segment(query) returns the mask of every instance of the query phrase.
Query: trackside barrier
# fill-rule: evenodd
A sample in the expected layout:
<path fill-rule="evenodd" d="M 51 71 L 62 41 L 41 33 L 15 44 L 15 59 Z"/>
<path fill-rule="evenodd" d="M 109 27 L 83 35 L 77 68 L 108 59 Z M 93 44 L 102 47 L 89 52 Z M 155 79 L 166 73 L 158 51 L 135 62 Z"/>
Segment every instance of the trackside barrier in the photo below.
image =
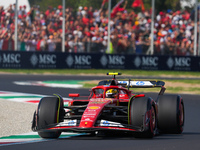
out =
<path fill-rule="evenodd" d="M 28 52 L 6 51 L 0 51 L 0 68 L 13 69 L 92 69 L 111 69 L 144 70 L 166 70 L 189 71 L 200 71 L 200 57 L 186 56 L 170 56 L 152 55 L 154 56 L 146 55 L 130 55 L 116 54 L 112 55 L 100 53 L 62 53 L 40 52 Z"/>

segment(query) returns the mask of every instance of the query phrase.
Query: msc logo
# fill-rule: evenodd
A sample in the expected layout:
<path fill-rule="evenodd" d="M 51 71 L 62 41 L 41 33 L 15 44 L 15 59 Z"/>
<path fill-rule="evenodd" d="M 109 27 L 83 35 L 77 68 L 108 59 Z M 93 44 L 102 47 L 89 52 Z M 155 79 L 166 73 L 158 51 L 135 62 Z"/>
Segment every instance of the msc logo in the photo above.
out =
<path fill-rule="evenodd" d="M 190 67 L 191 65 L 191 58 L 187 57 L 175 57 L 174 59 L 170 57 L 167 61 L 167 64 L 170 69 L 173 67 Z"/>
<path fill-rule="evenodd" d="M 137 56 L 134 61 L 134 65 L 137 67 L 141 67 L 139 66 L 146 67 L 157 67 L 158 66 L 158 62 L 159 58 L 157 57 L 143 56 L 141 58 L 138 56 Z"/>
<path fill-rule="evenodd" d="M 46 54 L 42 55 L 41 53 L 39 56 L 39 64 L 56 64 L 56 55 Z"/>
<path fill-rule="evenodd" d="M 191 58 L 186 58 L 182 57 L 184 58 L 175 58 L 175 66 L 186 67 L 184 66 L 189 67 L 190 66 Z"/>
<path fill-rule="evenodd" d="M 56 55 L 52 54 L 39 54 L 38 56 L 35 54 L 33 54 L 30 59 L 32 65 L 35 66 L 38 64 L 41 65 L 55 65 L 56 63 Z"/>
<path fill-rule="evenodd" d="M 21 55 L 19 54 L 13 54 L 11 53 L 7 54 L 3 53 L 1 57 L 0 55 L 0 61 L 1 63 L 14 64 L 19 64 L 21 61 Z"/>
<path fill-rule="evenodd" d="M 109 60 L 109 64 L 112 65 L 124 65 L 125 61 L 124 63 L 125 57 L 126 56 L 120 56 L 116 55 L 118 56 L 112 56 L 110 55 L 108 56 Z"/>
<path fill-rule="evenodd" d="M 87 55 L 81 55 L 79 56 L 75 55 L 75 65 L 90 65 L 91 63 L 91 56 Z"/>
<path fill-rule="evenodd" d="M 108 57 L 105 55 L 103 55 L 100 59 L 100 61 L 102 65 L 102 66 L 106 67 L 108 65 L 118 66 L 117 65 L 123 66 L 125 63 L 125 56 L 115 55 L 108 55 Z"/>
<path fill-rule="evenodd" d="M 158 66 L 158 57 L 142 57 L 142 65 L 145 66 L 154 66 L 154 67 Z"/>
<path fill-rule="evenodd" d="M 90 55 L 75 55 L 74 57 L 71 55 L 70 55 L 66 58 L 66 62 L 69 67 L 72 67 L 73 63 L 74 65 L 78 65 L 82 66 L 80 65 L 85 66 L 83 65 L 87 66 L 91 65 L 91 59 L 92 59 Z"/>

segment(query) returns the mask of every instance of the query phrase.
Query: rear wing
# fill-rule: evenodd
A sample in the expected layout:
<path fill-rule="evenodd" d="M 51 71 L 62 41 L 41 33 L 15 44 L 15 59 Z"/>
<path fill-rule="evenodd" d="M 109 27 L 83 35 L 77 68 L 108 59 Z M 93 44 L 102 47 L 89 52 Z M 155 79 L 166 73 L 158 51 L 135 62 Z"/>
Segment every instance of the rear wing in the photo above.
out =
<path fill-rule="evenodd" d="M 166 82 L 160 81 L 134 81 L 136 80 L 132 81 L 131 80 L 130 78 L 128 81 L 117 81 L 115 77 L 117 75 L 121 75 L 121 73 L 114 72 L 112 73 L 107 73 L 107 75 L 113 75 L 113 79 L 111 80 L 104 80 L 99 82 L 98 85 L 98 86 L 101 85 L 109 85 L 116 86 L 120 85 L 124 87 L 129 89 L 130 88 L 149 88 L 160 87 L 161 89 L 159 93 L 159 95 L 163 95 L 163 92 L 164 94 L 166 88 L 164 87 L 165 83 Z"/>
<path fill-rule="evenodd" d="M 159 87 L 163 87 L 165 84 L 165 82 L 161 81 L 134 81 L 128 80 L 130 81 L 118 81 L 118 85 L 120 85 L 124 87 L 131 88 L 148 88 Z"/>
<path fill-rule="evenodd" d="M 101 81 L 97 84 L 100 85 L 120 85 L 124 87 L 137 88 L 146 88 L 159 87 L 163 87 L 165 84 L 165 82 L 161 81 L 130 81 L 132 80 L 127 81 L 123 81 L 109 80 L 105 80 Z"/>

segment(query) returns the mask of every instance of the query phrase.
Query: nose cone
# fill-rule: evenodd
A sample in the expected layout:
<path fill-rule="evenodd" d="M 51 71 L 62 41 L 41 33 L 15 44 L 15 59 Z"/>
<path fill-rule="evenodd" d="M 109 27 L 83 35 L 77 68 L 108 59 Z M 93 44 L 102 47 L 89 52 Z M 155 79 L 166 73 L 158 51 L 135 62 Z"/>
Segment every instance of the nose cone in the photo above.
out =
<path fill-rule="evenodd" d="M 95 122 L 96 122 L 97 118 L 101 111 L 103 107 L 101 104 L 101 106 L 95 105 L 88 104 L 90 105 L 88 106 L 83 114 L 82 118 L 81 119 L 80 125 L 78 126 L 85 128 L 89 128 L 93 126 L 94 126 Z"/>
<path fill-rule="evenodd" d="M 110 99 L 106 99 L 108 98 L 104 99 L 100 98 L 101 99 L 96 98 L 98 99 L 91 99 L 88 105 L 88 106 L 84 112 L 82 116 L 81 121 L 79 127 L 88 128 L 89 128 L 93 127 L 98 117 L 101 113 L 105 106 L 106 105 L 114 102 Z"/>

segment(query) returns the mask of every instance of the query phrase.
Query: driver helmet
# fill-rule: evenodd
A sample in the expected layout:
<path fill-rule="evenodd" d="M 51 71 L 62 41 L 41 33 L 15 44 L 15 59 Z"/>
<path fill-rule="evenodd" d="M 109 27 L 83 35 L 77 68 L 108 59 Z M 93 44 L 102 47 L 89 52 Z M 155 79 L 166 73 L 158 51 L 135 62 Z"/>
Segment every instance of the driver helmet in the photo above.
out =
<path fill-rule="evenodd" d="M 106 98 L 117 98 L 117 89 L 110 89 L 106 91 Z"/>

